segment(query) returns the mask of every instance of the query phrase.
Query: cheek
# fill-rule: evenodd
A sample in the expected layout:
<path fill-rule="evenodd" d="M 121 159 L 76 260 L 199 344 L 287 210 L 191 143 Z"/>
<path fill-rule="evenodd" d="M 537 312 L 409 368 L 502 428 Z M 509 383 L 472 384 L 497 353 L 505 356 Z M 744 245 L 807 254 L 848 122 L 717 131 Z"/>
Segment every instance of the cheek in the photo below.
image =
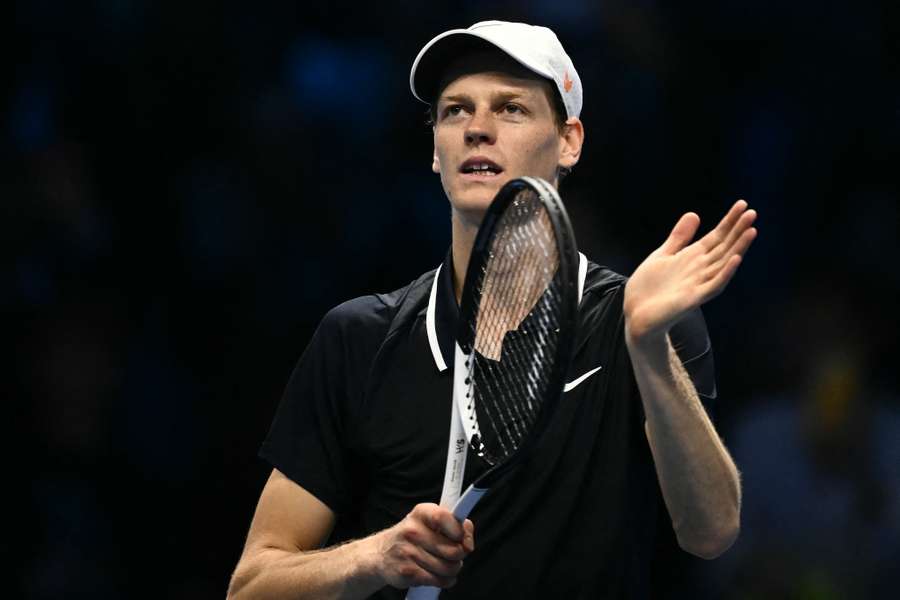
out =
<path fill-rule="evenodd" d="M 528 167 L 530 171 L 543 174 L 545 178 L 550 175 L 554 174 L 559 160 L 559 145 L 557 137 L 548 135 L 530 140 L 530 143 L 526 143 L 521 146 L 525 149 L 524 156 Z"/>
<path fill-rule="evenodd" d="M 434 161 L 431 169 L 436 173 L 443 175 L 443 171 L 452 163 L 451 159 L 447 156 L 446 145 L 441 136 L 435 134 L 434 139 Z"/>
<path fill-rule="evenodd" d="M 447 167 L 452 164 L 451 159 L 447 156 L 446 152 L 442 151 L 438 140 L 436 137 L 435 142 L 434 161 L 432 165 L 432 171 L 439 175 L 443 189 L 448 196 L 451 196 L 451 191 L 447 177 Z"/>
<path fill-rule="evenodd" d="M 432 166 L 432 170 L 440 176 L 442 186 L 446 195 L 452 199 L 454 195 L 452 187 L 453 180 L 450 176 L 455 160 L 451 155 L 448 144 L 442 135 L 439 134 L 434 136 L 434 155 L 437 160 Z"/>

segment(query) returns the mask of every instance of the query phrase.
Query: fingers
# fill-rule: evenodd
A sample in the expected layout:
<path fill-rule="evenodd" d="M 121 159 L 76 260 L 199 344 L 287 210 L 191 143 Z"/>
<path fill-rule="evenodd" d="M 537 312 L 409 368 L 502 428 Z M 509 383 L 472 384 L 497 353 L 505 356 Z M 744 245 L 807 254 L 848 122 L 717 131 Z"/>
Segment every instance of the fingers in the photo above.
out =
<path fill-rule="evenodd" d="M 662 254 L 670 255 L 676 253 L 690 243 L 696 233 L 700 223 L 700 219 L 697 214 L 691 212 L 683 215 L 676 224 L 669 236 L 659 250 Z"/>
<path fill-rule="evenodd" d="M 707 253 L 707 257 L 710 262 L 715 262 L 725 257 L 730 256 L 732 247 L 751 226 L 757 217 L 756 211 L 748 208 L 746 201 L 738 200 L 716 227 L 701 239 L 701 243 Z"/>
<path fill-rule="evenodd" d="M 440 533 L 425 527 L 410 527 L 404 534 L 405 539 L 414 545 L 423 549 L 429 554 L 445 561 L 461 561 L 468 553 L 462 544 L 451 540 Z"/>
<path fill-rule="evenodd" d="M 744 255 L 755 238 L 758 232 L 754 227 L 744 231 L 733 247 L 733 251 L 721 260 L 707 269 L 705 283 L 701 285 L 701 292 L 702 302 L 708 301 L 721 293 L 733 277 L 742 261 Z"/>
<path fill-rule="evenodd" d="M 734 256 L 743 256 L 757 235 L 757 230 L 751 226 L 756 218 L 756 211 L 750 210 L 744 214 L 723 243 L 707 255 L 709 278 L 714 275 Z"/>
<path fill-rule="evenodd" d="M 742 261 L 742 256 L 738 255 L 732 255 L 722 268 L 718 270 L 711 279 L 701 286 L 701 292 L 702 302 L 704 303 L 721 294 L 733 277 Z"/>
<path fill-rule="evenodd" d="M 749 231 L 757 216 L 756 210 L 747 210 L 739 219 L 722 244 L 710 254 L 710 260 L 714 262 L 719 260 L 726 259 L 736 253 L 741 255 L 746 250 L 746 246 L 741 252 L 737 251 L 736 246 L 743 238 L 747 231 Z"/>
<path fill-rule="evenodd" d="M 449 510 L 435 504 L 429 503 L 423 503 L 415 506 L 409 516 L 421 522 L 430 530 L 438 534 L 443 538 L 457 544 L 462 544 L 466 536 L 466 526 L 458 521 Z M 468 519 L 467 523 L 472 523 Z"/>
<path fill-rule="evenodd" d="M 470 519 L 466 519 L 463 524 L 465 535 L 462 544 L 467 553 L 474 551 L 474 524 Z"/>
<path fill-rule="evenodd" d="M 708 246 L 708 250 L 724 240 L 747 209 L 748 205 L 745 200 L 741 199 L 735 202 L 716 227 L 707 234 L 703 239 L 704 245 Z"/>
<path fill-rule="evenodd" d="M 422 552 L 411 553 L 411 557 L 418 566 L 437 577 L 452 578 L 456 576 L 462 568 L 463 564 L 463 560 L 447 560 L 426 551 Z"/>
<path fill-rule="evenodd" d="M 415 508 L 422 510 L 425 523 L 433 530 L 440 533 L 447 538 L 455 542 L 462 542 L 465 536 L 465 531 L 462 523 L 457 520 L 450 511 L 445 508 L 436 505 L 420 504 Z"/>
<path fill-rule="evenodd" d="M 731 254 L 740 256 L 742 257 L 747 251 L 757 235 L 757 228 L 749 227 L 743 231 L 740 236 L 734 244 L 731 250 Z M 755 220 L 755 213 L 753 216 Z"/>
<path fill-rule="evenodd" d="M 393 586 L 402 589 L 419 586 L 430 586 L 442 588 L 449 588 L 456 584 L 456 576 L 439 576 L 420 565 L 410 557 L 409 562 L 398 569 L 398 573 L 401 579 L 396 582 L 388 582 Z"/>
<path fill-rule="evenodd" d="M 416 506 L 406 519 L 393 528 L 394 535 L 389 541 L 386 557 L 389 572 L 386 580 L 397 588 L 421 585 L 448 587 L 452 585 L 463 564 L 463 560 L 474 548 L 474 526 L 469 519 L 460 524 L 450 511 L 435 504 L 425 503 Z"/>

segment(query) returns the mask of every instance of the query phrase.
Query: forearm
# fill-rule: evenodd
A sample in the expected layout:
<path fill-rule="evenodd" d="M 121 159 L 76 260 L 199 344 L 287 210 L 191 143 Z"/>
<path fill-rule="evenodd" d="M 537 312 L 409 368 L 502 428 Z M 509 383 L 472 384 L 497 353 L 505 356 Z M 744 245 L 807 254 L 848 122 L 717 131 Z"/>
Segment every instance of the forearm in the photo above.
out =
<path fill-rule="evenodd" d="M 667 337 L 663 336 L 638 341 L 625 334 L 645 414 L 647 435 L 664 499 L 680 544 L 687 551 L 705 558 L 714 558 L 726 550 L 737 536 L 740 520 L 740 485 L 738 472 L 705 411 L 690 379 Z"/>
<path fill-rule="evenodd" d="M 228 592 L 228 600 L 259 599 L 300 600 L 304 599 L 349 600 L 368 597 L 386 584 L 378 572 L 377 546 L 373 536 L 324 550 L 305 552 L 271 548 L 261 548 L 250 550 L 242 558 L 235 571 Z"/>

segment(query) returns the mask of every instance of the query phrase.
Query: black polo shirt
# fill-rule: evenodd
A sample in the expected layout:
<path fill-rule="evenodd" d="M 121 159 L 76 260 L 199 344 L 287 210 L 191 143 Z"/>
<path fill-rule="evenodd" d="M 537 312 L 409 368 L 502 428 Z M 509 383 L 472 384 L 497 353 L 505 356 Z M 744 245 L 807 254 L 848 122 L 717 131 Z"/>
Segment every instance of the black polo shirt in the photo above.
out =
<path fill-rule="evenodd" d="M 643 426 L 644 416 L 625 343 L 622 306 L 625 278 L 582 257 L 579 276 L 581 296 L 576 350 L 564 397 L 536 453 L 487 494 L 469 515 L 476 525 L 476 550 L 467 560 L 455 587 L 442 593 L 441 598 L 607 598 L 648 596 L 653 558 L 661 542 L 674 545 Z M 419 502 L 438 502 L 442 488 L 451 413 L 453 338 L 458 312 L 452 285 L 452 266 L 449 256 L 442 266 L 397 291 L 354 299 L 333 309 L 325 316 L 294 371 L 259 455 L 333 509 L 338 520 L 329 544 L 367 535 L 397 523 Z M 670 336 L 706 405 L 715 395 L 712 353 L 702 316 L 698 310 L 673 329 Z M 466 464 L 465 486 L 487 467 L 472 451 Z M 404 592 L 387 587 L 375 598 L 403 598 Z"/>

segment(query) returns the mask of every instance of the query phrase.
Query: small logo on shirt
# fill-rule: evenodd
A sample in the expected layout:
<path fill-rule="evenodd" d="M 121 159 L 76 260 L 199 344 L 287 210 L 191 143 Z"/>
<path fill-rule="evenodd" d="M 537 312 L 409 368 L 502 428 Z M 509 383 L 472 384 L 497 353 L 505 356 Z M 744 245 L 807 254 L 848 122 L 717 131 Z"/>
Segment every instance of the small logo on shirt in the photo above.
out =
<path fill-rule="evenodd" d="M 564 392 L 569 392 L 585 380 L 598 371 L 602 369 L 602 366 L 599 366 L 583 374 L 577 378 L 572 381 L 565 384 L 564 388 Z"/>

